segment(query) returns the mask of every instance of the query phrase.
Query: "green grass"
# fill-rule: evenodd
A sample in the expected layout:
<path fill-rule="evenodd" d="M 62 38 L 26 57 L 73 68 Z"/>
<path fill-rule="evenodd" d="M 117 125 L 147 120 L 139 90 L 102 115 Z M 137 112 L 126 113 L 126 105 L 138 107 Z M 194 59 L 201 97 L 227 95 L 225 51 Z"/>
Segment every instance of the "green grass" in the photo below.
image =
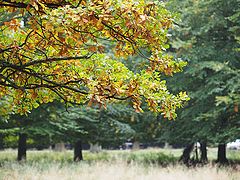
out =
<path fill-rule="evenodd" d="M 102 161 L 112 161 L 121 159 L 121 160 L 129 162 L 131 161 L 135 161 L 139 163 L 151 163 L 162 164 L 164 165 L 168 163 L 173 163 L 177 162 L 182 153 L 182 149 L 164 149 L 156 148 L 158 149 L 136 150 L 138 151 L 124 150 L 105 150 L 99 153 L 91 153 L 88 151 L 83 151 L 83 156 L 85 161 L 89 162 Z M 27 153 L 27 162 L 30 163 L 38 162 L 39 163 L 51 162 L 64 163 L 72 163 L 73 156 L 73 152 L 69 150 L 62 152 L 57 152 L 49 150 L 40 151 L 28 150 Z M 0 151 L 0 165 L 6 162 L 16 162 L 17 152 L 16 150 L 6 150 L 4 151 Z M 228 159 L 236 161 L 240 161 L 240 151 L 234 150 L 228 150 L 227 155 Z M 208 148 L 208 156 L 209 160 L 216 160 L 217 154 L 217 148 Z"/>
<path fill-rule="evenodd" d="M 83 151 L 84 162 L 85 161 L 89 163 L 98 161 L 103 161 L 110 162 L 120 160 L 128 162 L 147 163 L 145 164 L 154 163 L 162 165 L 166 165 L 170 163 L 175 163 L 178 159 L 178 157 L 170 153 L 163 152 L 159 150 L 153 150 L 155 149 L 151 150 L 128 151 L 103 151 L 99 153 L 91 153 L 88 151 Z M 28 151 L 27 154 L 27 162 L 28 164 L 41 163 L 43 164 L 48 162 L 64 164 L 68 163 L 72 163 L 73 156 L 73 152 L 71 151 L 58 152 L 46 150 L 42 151 Z M 0 165 L 5 163 L 8 162 L 8 163 L 16 161 L 17 153 L 15 150 L 6 150 L 8 151 L 4 151 L 0 152 Z"/>

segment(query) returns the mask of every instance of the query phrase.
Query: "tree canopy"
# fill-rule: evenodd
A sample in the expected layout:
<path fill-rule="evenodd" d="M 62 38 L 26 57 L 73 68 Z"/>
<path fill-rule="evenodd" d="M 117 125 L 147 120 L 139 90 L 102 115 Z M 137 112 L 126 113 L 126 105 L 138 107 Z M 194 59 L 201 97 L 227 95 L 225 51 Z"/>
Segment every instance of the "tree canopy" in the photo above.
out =
<path fill-rule="evenodd" d="M 164 138 L 168 137 L 170 141 L 179 142 L 180 140 L 186 143 L 200 141 L 205 141 L 213 143 L 226 143 L 239 137 L 240 128 L 239 123 L 239 96 L 240 92 L 239 71 L 240 67 L 239 58 L 239 2 L 232 0 L 227 1 L 217 0 L 200 0 L 196 1 L 192 0 L 185 0 L 181 3 L 175 0 L 171 1 L 172 8 L 180 13 L 182 21 L 178 23 L 178 28 L 174 32 L 172 46 L 177 56 L 181 57 L 189 62 L 184 72 L 177 75 L 170 80 L 169 87 L 173 90 L 185 89 L 191 98 L 186 107 L 179 114 L 179 118 L 176 123 L 169 123 L 169 128 L 164 129 L 165 133 Z M 173 134 L 178 138 L 172 139 Z M 180 80 L 184 81 L 184 84 L 180 83 Z"/>
<path fill-rule="evenodd" d="M 47 103 L 59 98 L 66 103 L 80 104 L 84 102 L 95 103 L 105 105 L 108 100 L 115 99 L 121 100 L 130 99 L 136 111 L 141 111 L 141 101 L 146 100 L 151 110 L 161 112 L 165 117 L 172 118 L 176 116 L 175 109 L 181 106 L 182 102 L 188 99 L 186 93 L 180 92 L 177 96 L 169 93 L 164 80 L 160 79 L 162 74 L 170 75 L 181 70 L 187 64 L 181 61 L 177 61 L 164 52 L 168 48 L 167 41 L 168 31 L 172 26 L 173 16 L 167 11 L 162 3 L 147 3 L 143 1 L 107 0 L 95 1 L 77 0 L 0 0 L 0 75 L 0 98 L 7 98 L 11 105 L 8 109 L 21 113 L 25 113 L 42 103 Z M 134 73 L 118 60 L 118 57 L 127 57 L 135 54 L 141 55 L 142 59 L 146 59 L 144 69 L 138 73 Z M 116 55 L 112 58 L 106 54 L 110 50 Z M 106 49 L 105 43 L 112 44 L 112 49 Z M 142 50 L 148 51 L 151 56 L 145 56 Z"/>

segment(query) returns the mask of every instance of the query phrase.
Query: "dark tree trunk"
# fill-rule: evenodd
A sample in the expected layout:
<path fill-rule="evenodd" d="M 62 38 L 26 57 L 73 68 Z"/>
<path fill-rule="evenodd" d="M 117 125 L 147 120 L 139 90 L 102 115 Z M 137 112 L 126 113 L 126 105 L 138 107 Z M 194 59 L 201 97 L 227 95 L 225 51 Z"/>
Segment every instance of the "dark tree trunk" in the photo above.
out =
<path fill-rule="evenodd" d="M 228 162 L 228 161 L 226 157 L 226 144 L 219 144 L 218 147 L 218 151 L 217 162 L 221 164 L 229 163 Z"/>
<path fill-rule="evenodd" d="M 3 134 L 0 134 L 0 150 L 4 149 L 4 145 L 3 138 L 4 140 Z"/>
<path fill-rule="evenodd" d="M 207 153 L 207 143 L 205 142 L 200 142 L 200 150 L 201 154 L 200 161 L 203 163 L 207 163 L 208 162 Z"/>
<path fill-rule="evenodd" d="M 27 143 L 26 145 L 27 138 L 27 134 L 21 133 L 19 134 L 18 145 L 18 153 L 17 160 L 19 161 L 26 160 L 26 155 L 27 145 L 26 147 Z"/>
<path fill-rule="evenodd" d="M 198 145 L 199 144 L 195 143 L 195 158 L 196 162 L 199 162 L 199 158 L 198 149 Z"/>
<path fill-rule="evenodd" d="M 81 140 L 79 140 L 75 143 L 74 148 L 74 160 L 75 162 L 83 160 L 82 151 L 82 147 Z"/>
<path fill-rule="evenodd" d="M 179 161 L 183 162 L 183 163 L 188 165 L 189 164 L 191 159 L 190 160 L 190 155 L 194 147 L 194 143 L 190 143 L 192 144 L 187 145 L 183 151 L 183 152 L 182 156 L 181 156 Z"/>

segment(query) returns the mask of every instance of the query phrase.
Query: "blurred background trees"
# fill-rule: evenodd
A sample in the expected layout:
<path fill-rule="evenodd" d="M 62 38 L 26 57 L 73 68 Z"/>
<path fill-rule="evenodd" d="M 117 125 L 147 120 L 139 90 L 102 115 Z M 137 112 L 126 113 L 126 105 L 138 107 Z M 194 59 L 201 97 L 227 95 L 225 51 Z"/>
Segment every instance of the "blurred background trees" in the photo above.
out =
<path fill-rule="evenodd" d="M 213 144 L 218 143 L 218 162 L 227 162 L 225 150 L 226 143 L 235 139 L 239 136 L 240 129 L 239 112 L 238 108 L 239 104 L 240 83 L 239 74 L 240 69 L 239 40 L 239 15 L 240 11 L 239 2 L 234 0 L 225 1 L 219 0 L 199 0 L 195 1 L 191 0 L 177 1 L 173 0 L 169 2 L 171 10 L 178 12 L 181 20 L 175 23 L 177 27 L 173 32 L 171 49 L 175 56 L 180 57 L 188 61 L 188 65 L 183 73 L 179 74 L 175 77 L 171 78 L 170 83 L 172 90 L 177 91 L 182 88 L 188 92 L 191 98 L 190 102 L 184 109 L 179 111 L 179 116 L 176 122 L 166 123 L 166 127 L 163 127 L 164 137 L 171 141 L 175 141 L 180 140 L 186 143 L 198 142 Z M 176 137 L 176 140 L 171 138 L 172 136 Z"/>

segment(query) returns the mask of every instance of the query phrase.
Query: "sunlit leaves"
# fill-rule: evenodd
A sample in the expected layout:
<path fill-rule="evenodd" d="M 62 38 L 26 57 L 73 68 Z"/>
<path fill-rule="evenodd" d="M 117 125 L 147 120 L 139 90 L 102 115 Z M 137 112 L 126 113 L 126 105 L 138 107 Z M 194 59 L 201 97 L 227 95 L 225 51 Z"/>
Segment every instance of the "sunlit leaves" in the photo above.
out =
<path fill-rule="evenodd" d="M 170 12 L 166 10 L 163 4 L 158 2 L 130 1 L 105 0 L 99 1 L 78 1 L 70 0 L 66 1 L 52 0 L 48 1 L 38 0 L 20 0 L 16 1 L 0 1 L 4 2 L 0 9 L 9 13 L 9 18 L 0 20 L 0 51 L 1 55 L 0 62 L 0 87 L 5 88 L 1 96 L 12 95 L 15 112 L 25 113 L 43 103 L 50 102 L 59 97 L 64 103 L 73 103 L 80 104 L 88 101 L 90 105 L 94 103 L 105 105 L 107 101 L 114 99 L 122 100 L 131 99 L 136 112 L 141 112 L 141 102 L 147 100 L 150 109 L 162 113 L 170 119 L 175 117 L 175 109 L 188 98 L 182 95 L 176 96 L 167 91 L 166 83 L 160 79 L 162 74 L 169 75 L 181 71 L 185 63 L 176 61 L 170 56 L 165 54 L 167 47 L 168 31 L 172 26 L 173 17 Z M 141 72 L 134 73 L 118 61 L 118 57 L 128 57 L 136 54 L 141 56 L 144 62 L 148 61 Z M 142 49 L 152 54 L 149 58 L 143 54 Z M 106 43 L 112 43 L 111 49 L 107 49 Z M 114 56 L 108 56 L 107 52 L 114 52 Z"/>

